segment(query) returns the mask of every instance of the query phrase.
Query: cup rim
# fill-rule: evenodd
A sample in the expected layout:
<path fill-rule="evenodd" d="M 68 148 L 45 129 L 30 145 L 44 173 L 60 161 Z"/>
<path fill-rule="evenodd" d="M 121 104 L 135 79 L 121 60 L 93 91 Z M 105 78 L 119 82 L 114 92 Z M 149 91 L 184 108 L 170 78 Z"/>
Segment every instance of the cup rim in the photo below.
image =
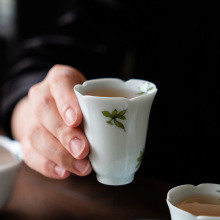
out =
<path fill-rule="evenodd" d="M 196 219 L 207 219 L 207 218 L 211 220 L 219 220 L 220 218 L 220 216 L 207 216 L 203 215 L 197 216 L 181 209 L 177 207 L 170 201 L 172 198 L 171 194 L 175 191 L 180 189 L 180 190 L 186 187 L 189 187 L 192 191 L 194 188 L 194 190 L 198 189 L 201 190 L 202 188 L 209 187 L 218 187 L 220 190 L 220 186 L 219 184 L 209 183 L 204 183 L 197 185 L 187 184 L 181 185 L 174 187 L 168 191 L 167 196 L 166 203 L 167 201 L 168 206 L 169 206 L 173 209 L 180 212 L 185 214 L 186 215 L 193 217 Z M 210 195 L 210 193 L 201 193 L 200 195 Z M 199 194 L 199 193 L 197 194 L 198 196 Z"/>
<path fill-rule="evenodd" d="M 123 80 L 118 78 L 96 78 L 98 79 L 93 79 L 87 80 L 82 84 L 78 84 L 73 87 L 74 91 L 84 97 L 91 97 L 101 99 L 120 99 L 133 100 L 142 97 L 151 95 L 156 93 L 158 89 L 157 88 L 155 84 L 149 81 L 141 79 L 130 79 L 126 81 Z M 84 93 L 94 89 L 94 84 L 96 85 L 95 89 L 108 88 L 118 88 L 119 86 L 121 87 L 130 88 L 130 84 L 132 83 L 142 83 L 142 85 L 147 84 L 149 84 L 147 86 L 151 88 L 151 90 L 149 91 L 139 91 L 140 93 L 142 92 L 142 94 L 131 98 L 119 97 L 104 97 L 85 95 Z M 87 86 L 87 90 L 86 88 Z"/>

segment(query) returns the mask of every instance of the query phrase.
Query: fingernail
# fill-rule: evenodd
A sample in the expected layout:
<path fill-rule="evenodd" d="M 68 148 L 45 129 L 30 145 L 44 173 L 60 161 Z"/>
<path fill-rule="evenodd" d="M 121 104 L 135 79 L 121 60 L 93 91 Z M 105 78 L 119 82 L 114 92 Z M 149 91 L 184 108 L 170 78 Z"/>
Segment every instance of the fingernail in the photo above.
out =
<path fill-rule="evenodd" d="M 83 174 L 87 172 L 90 167 L 90 162 L 87 160 L 76 160 L 75 163 L 75 168 Z"/>
<path fill-rule="evenodd" d="M 76 120 L 76 116 L 75 109 L 71 108 L 68 108 L 65 114 L 65 118 L 66 122 L 68 125 L 72 125 L 75 121 Z"/>
<path fill-rule="evenodd" d="M 66 170 L 57 165 L 58 166 L 54 166 L 56 167 L 54 168 L 57 175 L 61 177 L 63 177 L 65 173 Z"/>
<path fill-rule="evenodd" d="M 70 143 L 70 146 L 72 153 L 76 159 L 80 154 L 81 154 L 85 147 L 85 143 L 81 140 L 77 138 L 73 139 Z"/>

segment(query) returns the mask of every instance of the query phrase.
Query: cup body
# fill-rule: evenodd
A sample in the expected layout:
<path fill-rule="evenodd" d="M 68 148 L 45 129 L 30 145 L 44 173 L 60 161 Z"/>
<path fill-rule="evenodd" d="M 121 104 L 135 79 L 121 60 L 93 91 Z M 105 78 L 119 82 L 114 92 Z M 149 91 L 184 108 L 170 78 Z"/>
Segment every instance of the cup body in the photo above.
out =
<path fill-rule="evenodd" d="M 121 80 L 112 78 L 111 79 L 105 78 L 107 79 L 88 80 L 82 85 L 78 85 L 74 87 L 84 118 L 84 130 L 90 145 L 91 150 L 89 157 L 95 172 L 96 172 L 98 181 L 104 184 L 111 185 L 123 185 L 129 183 L 133 180 L 135 173 L 139 167 L 143 156 L 145 145 L 148 122 L 151 106 L 157 90 L 155 85 L 146 81 L 140 80 L 130 80 L 125 82 Z M 133 90 L 137 94 L 142 93 L 130 99 L 119 97 L 103 97 L 84 95 L 89 91 L 95 89 L 101 89 L 103 88 L 126 89 Z M 141 92 L 141 86 L 145 90 Z M 151 91 L 147 92 L 146 93 L 147 89 Z"/>
<path fill-rule="evenodd" d="M 0 209 L 4 207 L 6 205 L 10 198 L 13 191 L 18 170 L 22 160 L 21 147 L 19 142 L 10 140 L 10 139 L 4 136 L 0 136 L 0 146 L 4 148 L 10 152 L 14 157 L 12 161 L 0 165 Z"/>
<path fill-rule="evenodd" d="M 167 203 L 170 211 L 171 219 L 174 220 L 220 220 L 220 217 L 202 216 L 196 216 L 190 213 L 180 209 L 175 206 L 177 202 L 189 197 L 193 196 L 204 195 L 208 195 L 219 196 L 220 198 L 220 185 L 216 184 L 211 184 L 205 183 L 207 184 L 201 184 L 197 186 L 192 185 L 188 185 L 188 184 L 175 187 L 168 192 L 167 197 Z"/>

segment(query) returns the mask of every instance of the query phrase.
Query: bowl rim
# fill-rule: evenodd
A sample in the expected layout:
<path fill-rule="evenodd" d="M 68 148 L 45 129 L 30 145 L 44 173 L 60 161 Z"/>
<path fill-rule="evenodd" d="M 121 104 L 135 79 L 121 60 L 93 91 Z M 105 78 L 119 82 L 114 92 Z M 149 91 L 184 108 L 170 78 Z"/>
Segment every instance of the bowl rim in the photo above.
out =
<path fill-rule="evenodd" d="M 18 141 L 12 140 L 6 136 L 0 135 L 0 147 L 2 147 L 10 152 L 14 157 L 15 158 L 11 161 L 0 165 L 0 171 L 1 173 L 13 168 L 19 166 L 23 159 L 22 158 L 21 145 Z"/>
<path fill-rule="evenodd" d="M 171 194 L 175 191 L 179 189 L 182 189 L 186 187 L 188 188 L 188 187 L 192 189 L 201 189 L 207 187 L 217 187 L 219 188 L 218 192 L 220 193 L 220 184 L 210 183 L 202 183 L 198 185 L 186 184 L 180 185 L 172 188 L 168 191 L 167 196 L 167 197 L 166 201 L 169 207 L 179 212 L 192 217 L 196 219 L 207 219 L 207 218 L 211 220 L 220 220 L 220 216 L 215 216 L 217 217 L 211 216 L 207 216 L 203 215 L 199 216 L 194 215 L 177 207 L 170 201 L 171 199 Z M 210 193 L 201 193 L 201 195 L 208 195 L 206 194 L 210 195 Z M 199 194 L 198 192 L 197 196 Z"/>

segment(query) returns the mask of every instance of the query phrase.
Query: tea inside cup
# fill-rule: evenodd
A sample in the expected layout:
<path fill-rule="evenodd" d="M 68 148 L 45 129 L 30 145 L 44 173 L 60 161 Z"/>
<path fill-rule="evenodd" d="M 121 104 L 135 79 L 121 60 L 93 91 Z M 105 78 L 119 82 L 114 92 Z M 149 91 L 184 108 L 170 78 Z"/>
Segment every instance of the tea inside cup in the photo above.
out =
<path fill-rule="evenodd" d="M 7 165 L 6 166 L 16 159 L 15 155 L 10 152 L 10 151 L 5 148 L 1 146 L 0 147 L 0 170 L 3 166 Z"/>
<path fill-rule="evenodd" d="M 220 220 L 220 185 L 216 184 L 201 184 L 197 186 L 191 185 L 186 185 L 178 186 L 170 190 L 167 195 L 167 201 L 171 216 L 172 220 L 184 220 L 182 219 L 193 220 L 199 219 L 208 220 Z"/>

